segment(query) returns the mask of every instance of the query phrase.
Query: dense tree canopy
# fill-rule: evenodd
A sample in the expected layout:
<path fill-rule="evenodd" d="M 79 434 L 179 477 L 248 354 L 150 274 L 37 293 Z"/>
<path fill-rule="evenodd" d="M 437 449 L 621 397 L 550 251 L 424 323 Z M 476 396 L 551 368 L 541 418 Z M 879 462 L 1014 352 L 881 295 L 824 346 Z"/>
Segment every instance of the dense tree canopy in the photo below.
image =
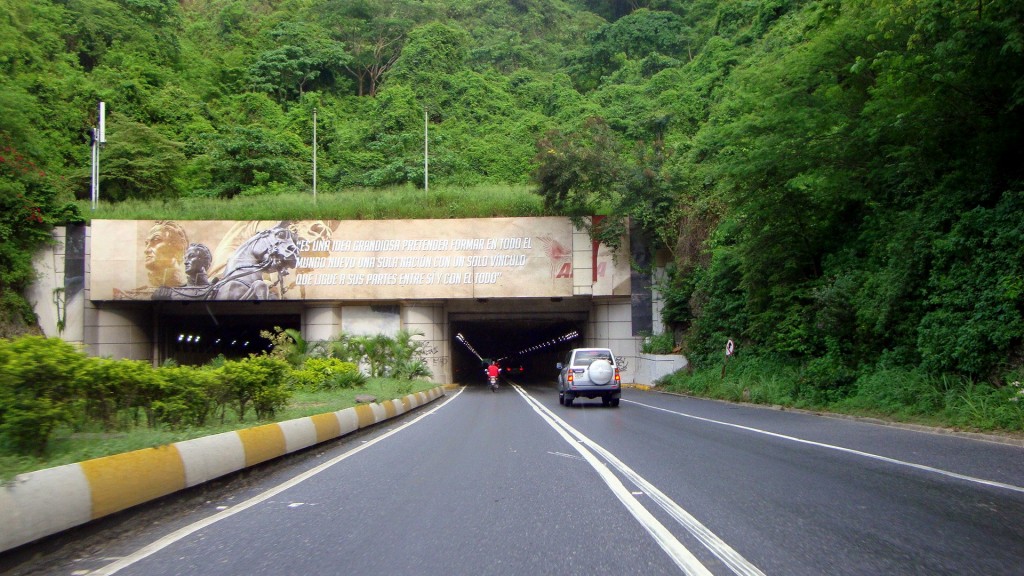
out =
<path fill-rule="evenodd" d="M 19 293 L 32 276 L 26 251 L 44 239 L 48 225 L 76 218 L 67 203 L 88 197 L 89 137 L 100 99 L 109 110 L 108 143 L 102 150 L 104 200 L 274 194 L 310 186 L 311 109 L 319 111 L 320 187 L 329 191 L 354 186 L 421 185 L 425 109 L 429 125 L 431 178 L 442 184 L 533 183 L 553 214 L 610 216 L 594 234 L 610 243 L 628 221 L 654 248 L 672 256 L 664 316 L 696 363 L 730 337 L 764 352 L 799 361 L 828 361 L 838 374 L 897 366 L 1001 382 L 1021 375 L 1024 357 L 1024 36 L 1024 4 L 1017 1 L 907 0 L 514 0 L 189 0 L 0 0 L 0 282 L 6 325 L 32 319 Z"/>

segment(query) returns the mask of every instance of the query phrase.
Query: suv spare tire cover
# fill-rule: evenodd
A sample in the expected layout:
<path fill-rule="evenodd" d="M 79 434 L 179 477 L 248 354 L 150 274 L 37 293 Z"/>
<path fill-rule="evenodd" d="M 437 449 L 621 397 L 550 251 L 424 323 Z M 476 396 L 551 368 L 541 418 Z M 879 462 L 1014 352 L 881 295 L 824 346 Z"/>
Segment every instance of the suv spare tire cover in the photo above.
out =
<path fill-rule="evenodd" d="M 592 383 L 600 385 L 606 384 L 611 381 L 613 374 L 613 369 L 609 361 L 601 359 L 593 361 L 589 368 L 589 378 Z"/>

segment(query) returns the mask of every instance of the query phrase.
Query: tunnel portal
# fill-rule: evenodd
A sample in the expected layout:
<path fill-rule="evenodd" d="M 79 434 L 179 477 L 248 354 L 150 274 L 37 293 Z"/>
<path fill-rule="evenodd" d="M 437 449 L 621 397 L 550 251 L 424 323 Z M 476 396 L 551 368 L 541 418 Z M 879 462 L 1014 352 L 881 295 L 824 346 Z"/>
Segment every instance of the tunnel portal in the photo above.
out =
<path fill-rule="evenodd" d="M 556 377 L 555 363 L 565 350 L 581 345 L 587 318 L 584 312 L 508 312 L 496 313 L 452 314 L 449 320 L 450 324 L 452 359 L 452 376 L 455 384 L 484 384 L 484 370 L 488 360 L 497 360 L 506 377 L 518 383 L 541 383 L 554 382 Z"/>

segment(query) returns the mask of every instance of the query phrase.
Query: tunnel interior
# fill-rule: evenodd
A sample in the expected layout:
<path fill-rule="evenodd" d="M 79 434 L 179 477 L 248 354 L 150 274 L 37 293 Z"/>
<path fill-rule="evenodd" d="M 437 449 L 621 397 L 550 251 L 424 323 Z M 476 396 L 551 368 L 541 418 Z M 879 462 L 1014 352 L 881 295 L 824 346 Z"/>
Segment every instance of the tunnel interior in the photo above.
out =
<path fill-rule="evenodd" d="M 260 335 L 262 331 L 273 331 L 274 327 L 301 329 L 301 316 L 297 314 L 243 314 L 172 315 L 160 315 L 160 360 L 173 359 L 181 365 L 202 365 L 221 355 L 229 359 L 238 359 L 268 349 L 271 342 Z"/>
<path fill-rule="evenodd" d="M 565 351 L 581 345 L 587 318 L 582 314 L 562 314 L 547 316 L 536 314 L 505 314 L 501 315 L 476 315 L 450 318 L 453 381 L 458 384 L 484 385 L 486 362 L 495 359 L 502 368 L 502 375 L 516 383 L 529 384 L 554 383 L 557 375 L 555 366 Z"/>

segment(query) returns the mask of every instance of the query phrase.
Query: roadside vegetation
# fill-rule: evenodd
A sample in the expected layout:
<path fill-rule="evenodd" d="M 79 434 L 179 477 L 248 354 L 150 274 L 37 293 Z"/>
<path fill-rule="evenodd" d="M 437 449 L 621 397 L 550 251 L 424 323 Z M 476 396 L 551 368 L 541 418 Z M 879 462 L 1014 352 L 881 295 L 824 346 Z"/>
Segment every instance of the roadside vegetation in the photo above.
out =
<path fill-rule="evenodd" d="M 923 371 L 896 367 L 857 374 L 825 362 L 802 363 L 779 357 L 770 358 L 739 354 L 728 359 L 722 354 L 699 363 L 702 368 L 681 371 L 666 377 L 658 384 L 659 389 L 702 397 L 866 417 L 974 432 L 1011 433 L 1019 437 L 1024 430 L 1024 378 L 1013 380 L 1002 387 L 964 377 L 931 375 Z"/>
<path fill-rule="evenodd" d="M 155 368 L 146 362 L 89 357 L 60 339 L 31 336 L 0 340 L 0 482 L 28 471 L 274 422 L 354 407 L 358 395 L 371 396 L 380 402 L 434 387 L 429 370 L 419 356 L 420 343 L 409 332 L 401 331 L 395 336 L 352 337 L 343 334 L 327 342 L 306 343 L 295 330 L 277 330 L 264 336 L 274 343 L 269 351 L 232 361 L 220 357 L 204 366 L 179 366 L 171 362 Z"/>

